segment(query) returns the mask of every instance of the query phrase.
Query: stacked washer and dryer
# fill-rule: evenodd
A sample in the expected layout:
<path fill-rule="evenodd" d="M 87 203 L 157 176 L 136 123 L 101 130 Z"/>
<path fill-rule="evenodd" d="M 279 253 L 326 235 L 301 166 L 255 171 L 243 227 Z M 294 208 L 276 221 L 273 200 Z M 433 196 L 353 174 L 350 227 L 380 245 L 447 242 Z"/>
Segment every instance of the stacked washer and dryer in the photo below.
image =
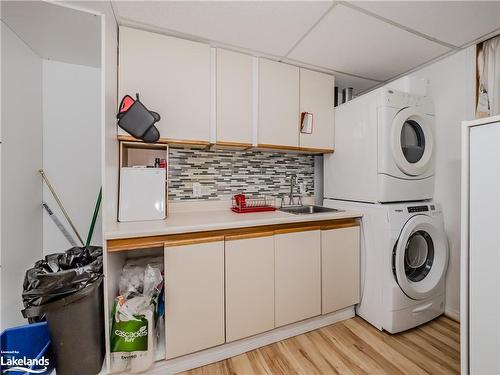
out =
<path fill-rule="evenodd" d="M 448 260 L 448 245 L 440 206 L 432 201 L 434 189 L 434 107 L 431 99 L 426 96 L 404 93 L 385 86 L 335 108 L 335 153 L 324 157 L 324 206 L 357 210 L 363 213 L 362 223 L 361 270 L 362 280 L 361 301 L 357 308 L 357 314 L 379 329 L 394 333 L 406 330 L 432 320 L 444 312 L 445 276 Z"/>

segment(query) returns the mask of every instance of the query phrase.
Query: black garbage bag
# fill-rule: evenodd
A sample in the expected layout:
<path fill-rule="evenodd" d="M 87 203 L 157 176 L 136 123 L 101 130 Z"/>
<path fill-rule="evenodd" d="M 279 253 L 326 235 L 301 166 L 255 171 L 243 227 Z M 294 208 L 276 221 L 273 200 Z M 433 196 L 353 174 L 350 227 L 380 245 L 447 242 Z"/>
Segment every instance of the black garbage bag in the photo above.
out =
<path fill-rule="evenodd" d="M 29 318 L 31 322 L 43 320 L 43 309 L 36 308 L 61 299 L 81 290 L 101 277 L 103 272 L 102 247 L 90 246 L 87 247 L 74 247 L 62 253 L 57 253 L 48 255 L 42 260 L 36 262 L 34 267 L 26 271 L 23 287 L 23 291 L 22 296 L 25 309 L 22 311 L 24 318 Z"/>

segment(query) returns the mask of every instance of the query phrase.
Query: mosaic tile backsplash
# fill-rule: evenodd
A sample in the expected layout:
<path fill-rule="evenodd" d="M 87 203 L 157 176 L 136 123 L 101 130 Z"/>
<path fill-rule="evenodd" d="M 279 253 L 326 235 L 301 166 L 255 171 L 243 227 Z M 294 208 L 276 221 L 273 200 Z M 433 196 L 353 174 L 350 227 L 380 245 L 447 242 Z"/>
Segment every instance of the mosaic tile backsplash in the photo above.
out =
<path fill-rule="evenodd" d="M 253 151 L 240 151 L 202 150 L 170 147 L 169 152 L 169 199 L 176 201 L 208 199 L 209 200 L 223 200 L 230 199 L 235 194 L 243 192 L 248 195 L 280 196 L 289 192 L 289 179 L 291 174 L 297 174 L 297 184 L 304 184 L 306 191 L 302 196 L 312 196 L 314 192 L 314 156 L 310 155 Z M 194 182 L 200 182 L 203 194 L 201 198 L 193 198 L 193 186 Z M 299 194 L 299 187 L 296 186 L 295 194 Z"/>

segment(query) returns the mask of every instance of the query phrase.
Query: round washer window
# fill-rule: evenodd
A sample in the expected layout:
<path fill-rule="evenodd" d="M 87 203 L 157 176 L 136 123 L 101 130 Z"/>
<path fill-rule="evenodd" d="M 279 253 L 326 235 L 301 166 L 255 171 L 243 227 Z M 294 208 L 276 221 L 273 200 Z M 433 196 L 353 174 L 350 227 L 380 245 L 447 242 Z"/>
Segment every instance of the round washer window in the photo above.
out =
<path fill-rule="evenodd" d="M 410 236 L 405 247 L 404 264 L 406 277 L 413 282 L 418 282 L 424 279 L 431 270 L 434 259 L 434 244 L 430 235 L 424 231 L 417 231 Z"/>
<path fill-rule="evenodd" d="M 424 153 L 425 149 L 425 138 L 424 133 L 422 128 L 415 120 L 407 119 L 404 123 L 401 132 L 400 140 L 403 153 L 404 156 L 409 163 L 417 163 L 422 157 Z"/>

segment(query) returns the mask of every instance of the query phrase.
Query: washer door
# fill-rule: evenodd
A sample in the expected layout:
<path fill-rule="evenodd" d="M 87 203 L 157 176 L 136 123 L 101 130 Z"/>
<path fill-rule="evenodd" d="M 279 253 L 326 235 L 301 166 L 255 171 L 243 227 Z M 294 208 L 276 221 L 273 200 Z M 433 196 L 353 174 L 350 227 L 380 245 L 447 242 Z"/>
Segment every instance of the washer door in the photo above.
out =
<path fill-rule="evenodd" d="M 391 132 L 391 147 L 394 160 L 399 169 L 404 173 L 410 176 L 418 176 L 424 173 L 431 165 L 433 149 L 432 124 L 432 117 L 421 113 L 413 107 L 408 107 L 399 111 L 395 116 L 393 120 Z"/>
<path fill-rule="evenodd" d="M 448 248 L 446 236 L 443 230 L 436 227 L 430 217 L 426 215 L 416 215 L 407 221 L 394 248 L 393 255 L 393 271 L 397 282 L 404 293 L 409 297 L 416 300 L 426 299 L 432 295 L 441 282 L 445 274 L 448 261 Z"/>

